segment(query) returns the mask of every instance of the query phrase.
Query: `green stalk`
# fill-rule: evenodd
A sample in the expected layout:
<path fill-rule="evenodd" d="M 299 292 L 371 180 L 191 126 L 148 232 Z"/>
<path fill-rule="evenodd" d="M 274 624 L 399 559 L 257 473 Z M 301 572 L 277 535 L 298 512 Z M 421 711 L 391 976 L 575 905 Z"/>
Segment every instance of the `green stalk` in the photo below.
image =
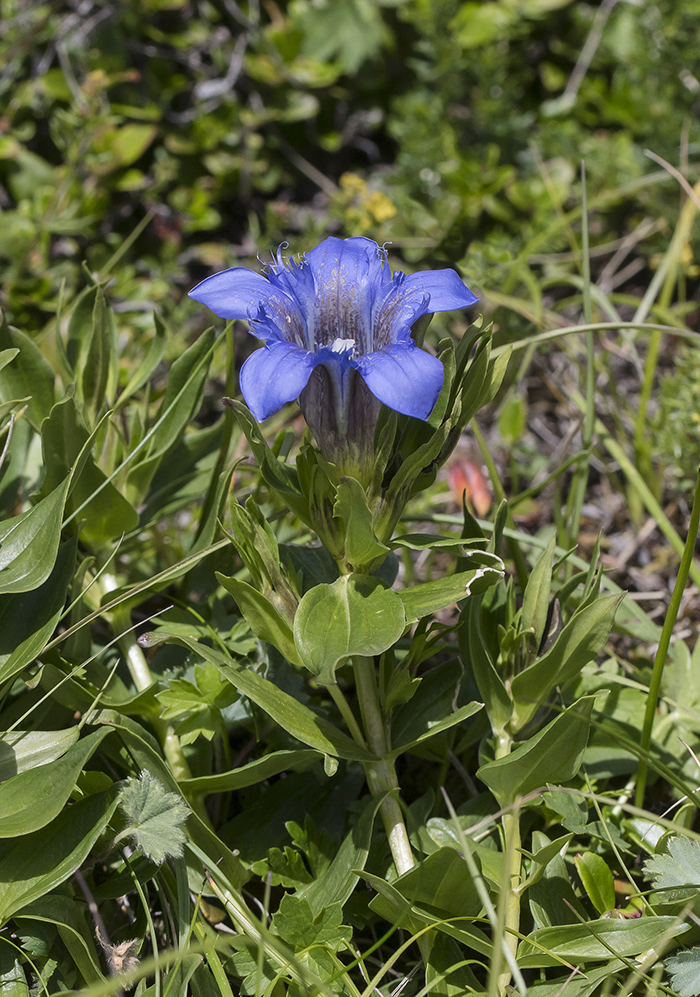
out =
<path fill-rule="evenodd" d="M 140 692 L 145 690 L 153 684 L 153 678 L 143 651 L 136 641 L 127 607 L 122 603 L 114 607 L 108 616 L 115 634 L 121 634 L 118 641 L 136 689 Z M 174 728 L 164 720 L 158 718 L 151 721 L 174 776 L 177 781 L 193 777 Z M 105 593 L 113 591 L 118 587 L 116 579 L 112 574 L 105 573 L 99 586 Z M 205 821 L 209 821 L 201 806 L 197 812 Z"/>
<path fill-rule="evenodd" d="M 511 954 L 514 962 L 517 951 L 520 921 L 521 839 L 519 806 L 516 806 L 504 813 L 502 820 L 502 832 L 504 861 L 496 924 L 494 932 L 493 947 L 494 958 L 489 974 L 488 994 L 506 995 L 512 979 L 512 969 L 507 963 L 501 970 L 501 953 L 504 945 Z M 506 757 L 511 752 L 512 738 L 503 732 L 496 741 L 495 759 Z M 503 805 L 507 807 L 513 801 L 508 801 Z"/>
<path fill-rule="evenodd" d="M 374 663 L 372 658 L 357 655 L 353 660 L 356 687 L 367 745 L 379 761 L 365 765 L 369 789 L 373 796 L 380 796 L 387 792 L 392 793 L 380 804 L 380 812 L 392 854 L 399 876 L 411 869 L 415 864 L 407 831 L 397 798 L 399 786 L 393 761 L 386 760 L 389 749 L 386 727 L 379 700 Z"/>
<path fill-rule="evenodd" d="M 662 678 L 672 634 L 677 618 L 684 589 L 691 568 L 700 521 L 700 470 L 697 477 L 687 537 L 679 569 L 668 610 L 665 618 L 653 668 L 646 708 L 641 740 L 641 747 L 643 754 L 639 762 L 635 801 L 637 807 L 643 806 L 647 774 L 647 754 L 650 748 L 652 729 Z"/>
<path fill-rule="evenodd" d="M 578 542 L 581 514 L 589 477 L 590 453 L 595 424 L 595 357 L 593 332 L 589 330 L 585 332 L 586 346 L 585 396 L 586 404 L 582 437 L 582 454 L 573 479 L 570 495 L 569 546 L 573 546 Z M 588 222 L 588 210 L 585 165 L 582 161 L 581 166 L 582 200 L 582 248 L 583 270 L 583 301 L 584 319 L 587 326 L 592 323 L 591 285 Z M 571 564 L 566 565 L 567 576 L 571 574 Z"/>

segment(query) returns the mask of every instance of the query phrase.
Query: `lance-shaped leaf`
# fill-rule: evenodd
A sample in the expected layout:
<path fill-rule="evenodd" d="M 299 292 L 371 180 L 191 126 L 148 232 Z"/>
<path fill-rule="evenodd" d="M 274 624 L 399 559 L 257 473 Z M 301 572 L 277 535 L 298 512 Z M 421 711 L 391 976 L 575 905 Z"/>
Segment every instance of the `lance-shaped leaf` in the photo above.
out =
<path fill-rule="evenodd" d="M 365 492 L 358 480 L 351 477 L 342 477 L 337 489 L 334 513 L 345 525 L 345 536 L 344 547 L 346 561 L 355 567 L 367 565 L 380 558 L 384 558 L 389 551 L 388 547 L 377 540 L 374 531 L 372 514 L 368 506 Z"/>
<path fill-rule="evenodd" d="M 43 583 L 49 576 L 54 566 L 58 550 L 64 508 L 70 482 L 70 475 L 48 495 L 28 511 L 10 519 L 0 522 L 0 593 L 19 593 L 31 591 Z"/>
<path fill-rule="evenodd" d="M 511 693 L 515 702 L 512 726 L 515 732 L 529 722 L 555 686 L 564 684 L 577 676 L 585 664 L 595 659 L 607 642 L 621 596 L 612 595 L 599 599 L 574 614 L 562 631 L 551 648 L 531 665 L 514 677 L 511 687 Z"/>
<path fill-rule="evenodd" d="M 181 644 L 215 665 L 238 690 L 254 702 L 276 722 L 303 743 L 329 756 L 364 761 L 376 761 L 376 757 L 326 720 L 318 716 L 307 707 L 249 668 L 238 664 L 222 652 L 187 637 L 172 637 L 173 642 Z"/>
<path fill-rule="evenodd" d="M 85 764 L 109 732 L 108 728 L 104 728 L 78 741 L 59 759 L 16 775 L 0 785 L 0 838 L 8 838 L 30 833 L 45 826 L 60 813 L 67 801 Z"/>
<path fill-rule="evenodd" d="M 583 697 L 565 710 L 544 728 L 527 741 L 519 745 L 507 756 L 482 765 L 477 772 L 478 778 L 488 786 L 501 804 L 511 803 L 517 796 L 524 795 L 549 783 L 560 784 L 574 777 L 580 767 L 588 739 L 591 713 L 596 695 Z"/>
<path fill-rule="evenodd" d="M 459 571 L 452 575 L 402 590 L 398 594 L 404 606 L 407 625 L 425 617 L 439 611 L 471 595 L 483 592 L 503 576 L 503 562 L 496 555 L 490 555 L 485 552 L 475 552 L 473 557 L 479 561 L 479 566 L 467 571 Z"/>

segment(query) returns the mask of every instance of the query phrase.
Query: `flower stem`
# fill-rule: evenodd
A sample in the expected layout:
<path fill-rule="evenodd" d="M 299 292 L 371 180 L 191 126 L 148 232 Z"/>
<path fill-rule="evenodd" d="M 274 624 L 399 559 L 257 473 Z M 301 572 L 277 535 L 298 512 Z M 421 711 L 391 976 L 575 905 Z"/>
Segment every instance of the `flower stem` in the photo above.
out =
<path fill-rule="evenodd" d="M 519 889 L 521 874 L 521 839 L 519 806 L 503 814 L 502 829 L 504 860 L 498 916 L 493 946 L 494 954 L 498 961 L 498 968 L 495 992 L 504 997 L 511 982 L 512 972 L 508 963 L 500 969 L 500 959 L 502 940 L 515 958 L 517 952 L 518 936 L 520 925 L 520 894 Z M 504 732 L 497 740 L 495 755 L 496 759 L 505 757 L 511 752 L 512 738 Z"/>
<path fill-rule="evenodd" d="M 392 795 L 386 797 L 379 808 L 392 854 L 399 876 L 411 869 L 415 864 L 407 831 L 395 791 L 399 789 L 394 763 L 386 759 L 389 749 L 386 727 L 379 700 L 373 659 L 357 655 L 353 660 L 357 693 L 368 747 L 378 757 L 378 761 L 365 766 L 369 789 L 373 796 L 379 796 L 391 790 Z"/>

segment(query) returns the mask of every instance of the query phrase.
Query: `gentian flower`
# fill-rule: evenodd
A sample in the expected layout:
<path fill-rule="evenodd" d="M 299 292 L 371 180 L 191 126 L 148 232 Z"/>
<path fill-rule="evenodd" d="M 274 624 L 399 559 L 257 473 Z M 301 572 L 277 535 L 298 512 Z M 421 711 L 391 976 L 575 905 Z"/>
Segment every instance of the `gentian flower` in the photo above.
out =
<path fill-rule="evenodd" d="M 279 249 L 276 261 L 262 274 L 238 266 L 205 278 L 188 296 L 208 306 L 217 315 L 226 319 L 248 319 L 251 333 L 265 344 L 247 359 L 240 371 L 240 387 L 246 403 L 257 420 L 263 421 L 287 403 L 298 398 L 308 423 L 324 453 L 332 459 L 354 434 L 370 441 L 380 402 L 402 414 L 427 420 L 440 392 L 444 377 L 441 361 L 418 347 L 411 337 L 411 325 L 428 313 L 464 308 L 477 300 L 454 270 L 424 271 L 407 276 L 399 271 L 392 274 L 385 251 L 367 237 L 343 239 L 330 237 L 297 261 L 284 259 Z"/>

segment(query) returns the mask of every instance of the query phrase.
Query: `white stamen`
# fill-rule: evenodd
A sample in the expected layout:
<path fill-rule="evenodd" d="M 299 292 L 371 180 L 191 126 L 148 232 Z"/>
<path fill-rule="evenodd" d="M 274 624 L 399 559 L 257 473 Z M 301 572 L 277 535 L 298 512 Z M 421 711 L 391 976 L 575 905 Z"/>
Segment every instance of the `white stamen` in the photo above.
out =
<path fill-rule="evenodd" d="M 330 348 L 332 352 L 343 353 L 355 347 L 355 339 L 350 339 L 336 338 Z"/>

